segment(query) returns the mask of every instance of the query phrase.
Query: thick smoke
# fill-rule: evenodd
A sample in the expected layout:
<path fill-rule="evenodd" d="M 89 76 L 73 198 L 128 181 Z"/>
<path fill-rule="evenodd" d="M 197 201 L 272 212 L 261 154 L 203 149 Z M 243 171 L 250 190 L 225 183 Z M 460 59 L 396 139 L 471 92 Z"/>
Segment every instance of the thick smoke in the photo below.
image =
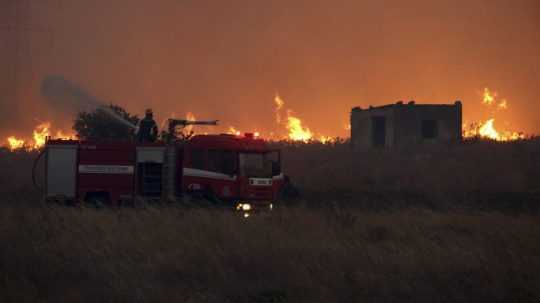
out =
<path fill-rule="evenodd" d="M 82 88 L 78 85 L 66 79 L 62 76 L 56 75 L 52 75 L 46 77 L 43 81 L 41 87 L 41 92 L 53 110 L 74 114 L 83 111 L 89 112 L 97 109 L 104 112 L 121 123 L 132 128 L 136 128 L 136 126 L 121 117 L 111 110 L 107 103 L 98 99 Z"/>

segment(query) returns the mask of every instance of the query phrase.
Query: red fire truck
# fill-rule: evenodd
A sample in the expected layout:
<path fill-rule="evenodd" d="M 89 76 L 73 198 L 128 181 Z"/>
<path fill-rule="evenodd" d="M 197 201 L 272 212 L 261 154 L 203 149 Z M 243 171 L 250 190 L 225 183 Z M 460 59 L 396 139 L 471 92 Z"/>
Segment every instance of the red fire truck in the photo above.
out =
<path fill-rule="evenodd" d="M 150 143 L 86 141 L 70 140 L 48 140 L 45 149 L 45 196 L 49 199 L 66 199 L 76 201 L 107 201 L 113 204 L 120 204 L 126 201 L 132 201 L 138 197 L 174 200 L 187 194 L 203 197 L 245 210 L 258 207 L 271 208 L 283 184 L 284 179 L 281 170 L 281 156 L 279 150 L 269 148 L 266 142 L 249 133 L 241 136 L 222 134 L 218 135 L 197 135 L 185 140 L 173 140 L 168 143 L 162 142 Z"/>

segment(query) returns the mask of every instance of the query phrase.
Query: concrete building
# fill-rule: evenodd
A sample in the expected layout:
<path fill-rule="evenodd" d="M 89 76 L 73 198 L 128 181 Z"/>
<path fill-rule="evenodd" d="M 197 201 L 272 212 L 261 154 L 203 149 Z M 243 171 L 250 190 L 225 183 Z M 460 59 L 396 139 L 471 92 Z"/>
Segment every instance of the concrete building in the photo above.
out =
<path fill-rule="evenodd" d="M 462 105 L 459 100 L 452 104 L 437 105 L 427 104 L 417 104 L 413 101 L 406 104 L 400 101 L 395 104 L 381 106 L 364 109 L 357 107 L 353 108 L 351 114 L 351 143 L 355 148 L 362 149 L 377 147 L 389 147 L 408 146 L 422 144 L 444 143 L 459 142 L 462 138 Z"/>

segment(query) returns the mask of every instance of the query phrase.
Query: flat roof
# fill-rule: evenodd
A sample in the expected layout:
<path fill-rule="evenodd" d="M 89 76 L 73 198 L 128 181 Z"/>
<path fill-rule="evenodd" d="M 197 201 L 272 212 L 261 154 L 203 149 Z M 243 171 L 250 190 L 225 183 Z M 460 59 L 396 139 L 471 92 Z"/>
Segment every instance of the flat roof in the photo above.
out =
<path fill-rule="evenodd" d="M 396 107 L 452 107 L 457 106 L 462 104 L 460 100 L 456 100 L 453 104 L 418 104 L 414 101 L 410 101 L 406 103 L 402 102 L 404 101 L 399 101 L 393 104 L 388 104 L 379 106 L 375 106 L 369 105 L 369 107 L 364 109 L 358 106 L 353 108 L 353 110 L 369 110 L 384 109 Z"/>

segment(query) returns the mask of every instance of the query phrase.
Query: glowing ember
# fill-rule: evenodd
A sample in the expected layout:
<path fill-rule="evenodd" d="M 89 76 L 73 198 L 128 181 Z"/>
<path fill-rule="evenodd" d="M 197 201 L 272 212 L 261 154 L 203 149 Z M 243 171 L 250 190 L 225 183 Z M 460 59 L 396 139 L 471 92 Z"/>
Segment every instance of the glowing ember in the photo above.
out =
<path fill-rule="evenodd" d="M 497 107 L 500 110 L 504 110 L 508 108 L 507 101 L 508 100 L 504 100 L 498 104 Z"/>

